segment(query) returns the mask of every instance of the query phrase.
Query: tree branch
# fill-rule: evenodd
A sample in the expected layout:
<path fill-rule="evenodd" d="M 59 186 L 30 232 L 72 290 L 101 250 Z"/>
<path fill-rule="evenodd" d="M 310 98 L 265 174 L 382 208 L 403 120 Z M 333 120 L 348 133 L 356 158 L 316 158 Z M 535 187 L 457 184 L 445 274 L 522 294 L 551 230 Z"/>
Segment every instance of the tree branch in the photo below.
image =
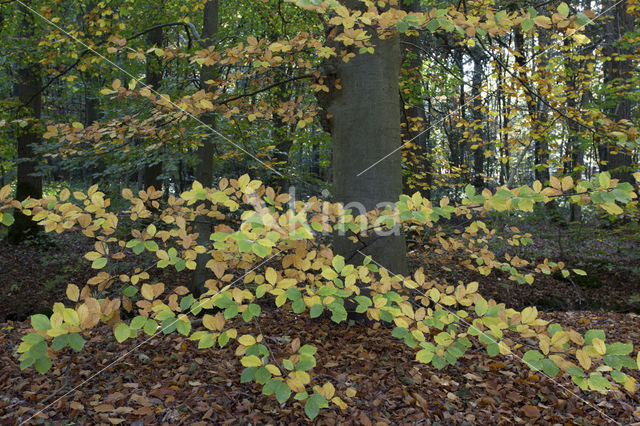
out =
<path fill-rule="evenodd" d="M 300 76 L 292 77 L 288 79 L 271 84 L 262 88 L 256 90 L 256 91 L 239 95 L 223 100 L 215 102 L 214 105 L 221 105 L 246 97 L 250 97 L 255 95 L 266 91 L 278 86 L 294 81 L 312 77 L 316 76 L 313 74 L 306 74 Z"/>

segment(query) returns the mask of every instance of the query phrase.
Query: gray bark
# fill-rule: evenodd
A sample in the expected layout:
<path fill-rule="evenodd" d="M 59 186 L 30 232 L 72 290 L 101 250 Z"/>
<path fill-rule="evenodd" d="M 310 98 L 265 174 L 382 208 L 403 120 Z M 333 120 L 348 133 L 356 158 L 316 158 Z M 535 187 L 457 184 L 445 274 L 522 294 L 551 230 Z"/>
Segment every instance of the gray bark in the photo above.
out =
<path fill-rule="evenodd" d="M 358 55 L 347 63 L 342 62 L 336 63 L 337 73 L 342 89 L 333 91 L 330 96 L 328 110 L 331 115 L 330 122 L 333 146 L 333 191 L 335 201 L 347 204 L 353 202 L 361 203 L 367 210 L 372 210 L 381 203 L 397 202 L 402 190 L 400 140 L 400 106 L 398 88 L 401 55 L 398 36 L 383 40 L 372 37 L 375 53 Z M 345 236 L 335 234 L 333 242 L 333 251 L 358 264 L 364 259 L 358 250 L 369 255 L 393 273 L 407 274 L 406 244 L 402 233 L 389 236 L 364 238 L 361 243 L 354 243 Z M 359 176 L 357 175 L 380 160 L 380 162 Z"/>

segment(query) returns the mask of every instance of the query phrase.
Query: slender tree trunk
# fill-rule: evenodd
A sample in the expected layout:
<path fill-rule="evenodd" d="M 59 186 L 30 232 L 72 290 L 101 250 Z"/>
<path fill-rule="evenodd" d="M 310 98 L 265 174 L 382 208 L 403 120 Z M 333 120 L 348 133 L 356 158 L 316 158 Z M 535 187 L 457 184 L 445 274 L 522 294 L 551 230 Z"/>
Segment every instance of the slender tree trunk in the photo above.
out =
<path fill-rule="evenodd" d="M 333 89 L 329 99 L 328 112 L 332 115 L 330 120 L 333 146 L 333 189 L 335 201 L 343 203 L 349 207 L 349 203 L 357 203 L 365 209 L 370 210 L 398 200 L 402 189 L 400 143 L 400 105 L 398 89 L 398 82 L 401 56 L 398 36 L 381 40 L 374 36 L 372 40 L 375 48 L 374 54 L 360 54 L 346 63 L 336 63 L 337 75 L 341 82 L 342 90 Z M 366 237 L 359 243 L 354 243 L 344 235 L 336 234 L 333 241 L 334 252 L 343 255 L 352 262 L 360 263 L 364 258 L 357 250 L 369 255 L 393 273 L 407 274 L 406 247 L 405 238 L 397 227 L 395 235 Z M 354 6 L 355 2 L 347 1 L 348 6 Z M 354 208 L 355 216 L 360 213 Z"/>
<path fill-rule="evenodd" d="M 630 120 L 632 105 L 631 92 L 636 90 L 628 86 L 632 79 L 634 65 L 630 59 L 623 59 L 625 55 L 633 54 L 629 48 L 624 46 L 624 41 L 620 43 L 620 38 L 627 33 L 634 30 L 634 18 L 627 13 L 628 2 L 624 0 L 616 5 L 611 12 L 611 19 L 606 23 L 605 32 L 605 45 L 602 53 L 607 59 L 604 65 L 604 82 L 608 89 L 607 102 L 608 106 L 607 110 L 609 118 L 618 123 L 622 120 Z M 634 182 L 631 171 L 632 159 L 630 154 L 625 147 L 615 145 L 616 141 L 604 142 L 599 148 L 601 171 L 611 171 L 611 176 L 626 182 Z M 603 7 L 610 7 L 613 2 L 608 0 Z"/>
<path fill-rule="evenodd" d="M 473 185 L 479 192 L 484 186 L 484 151 L 483 144 L 486 139 L 486 130 L 482 121 L 483 114 L 481 110 L 482 100 L 480 96 L 483 82 L 484 64 L 486 58 L 482 50 L 477 48 L 472 51 L 472 58 L 474 66 L 473 70 L 472 85 L 473 110 L 472 114 L 474 126 L 480 126 L 479 139 L 471 144 L 476 146 L 473 153 L 474 161 L 474 172 Z"/>
<path fill-rule="evenodd" d="M 211 187 L 213 179 L 213 158 L 215 148 L 211 132 L 197 150 L 196 155 L 199 161 L 195 171 L 195 179 L 206 187 Z M 202 38 L 204 49 L 213 45 L 213 36 L 217 33 L 219 25 L 219 0 L 208 0 L 204 7 Z M 207 252 L 197 256 L 196 263 L 196 269 L 193 273 L 190 289 L 196 296 L 201 294 L 205 289 L 205 282 L 213 276 L 211 272 L 205 265 L 212 256 Z M 209 237 L 212 231 L 212 224 L 206 216 L 198 216 L 196 227 L 198 235 L 197 243 L 206 247 L 210 242 Z M 203 66 L 200 75 L 201 86 L 207 90 L 210 85 L 207 81 L 217 78 L 217 69 L 213 66 Z M 215 126 L 215 115 L 211 112 L 203 114 L 200 118 L 204 124 L 212 128 Z"/>
<path fill-rule="evenodd" d="M 162 80 L 162 60 L 154 53 L 148 53 L 146 60 L 146 84 L 151 86 L 154 90 L 158 91 Z M 159 177 L 162 173 L 162 163 L 161 159 L 153 158 L 153 160 L 145 165 L 143 176 L 143 185 L 145 189 L 152 186 L 157 190 L 162 190 L 162 182 Z M 164 37 L 162 27 L 153 29 L 147 33 L 146 39 L 148 46 L 162 47 Z M 157 150 L 152 153 L 153 157 L 159 156 L 161 150 Z"/>
<path fill-rule="evenodd" d="M 401 74 L 405 84 L 404 88 L 410 89 L 405 101 L 409 106 L 401 105 L 402 129 L 402 144 L 412 140 L 411 145 L 404 149 L 408 164 L 404 167 L 410 168 L 410 173 L 405 173 L 403 180 L 403 193 L 412 194 L 417 188 L 425 197 L 429 198 L 431 190 L 430 185 L 427 181 L 431 173 L 431 166 L 429 156 L 428 142 L 427 119 L 425 110 L 422 71 L 423 60 L 420 48 L 423 39 L 418 35 L 402 35 L 401 40 L 405 58 L 402 65 Z M 421 5 L 419 0 L 414 0 L 410 3 L 400 2 L 406 12 L 421 12 Z M 414 183 L 410 183 L 409 175 Z"/>
<path fill-rule="evenodd" d="M 17 181 L 15 198 L 20 201 L 29 197 L 37 199 L 42 198 L 42 177 L 37 172 L 38 161 L 35 157 L 33 147 L 41 141 L 41 136 L 35 122 L 40 119 L 42 107 L 42 81 L 40 65 L 36 61 L 23 64 L 17 72 L 14 88 L 14 93 L 21 103 L 23 117 L 32 119 L 26 127 L 17 129 Z M 41 229 L 30 217 L 18 212 L 15 216 L 15 221 L 9 229 L 8 234 L 8 241 L 13 244 L 19 244 L 27 235 L 37 235 Z M 16 5 L 21 16 L 21 24 L 20 37 L 26 40 L 33 39 L 35 32 L 35 25 L 32 14 L 21 5 Z"/>

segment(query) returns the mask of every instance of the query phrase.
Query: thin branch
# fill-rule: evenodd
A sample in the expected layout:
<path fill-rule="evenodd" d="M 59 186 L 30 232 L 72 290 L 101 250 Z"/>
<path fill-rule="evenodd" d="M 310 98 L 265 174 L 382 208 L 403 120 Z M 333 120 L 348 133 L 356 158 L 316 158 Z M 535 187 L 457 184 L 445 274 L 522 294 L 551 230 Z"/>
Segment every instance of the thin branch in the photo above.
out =
<path fill-rule="evenodd" d="M 256 96 L 255 95 L 266 91 L 278 86 L 294 81 L 307 78 L 315 77 L 315 74 L 307 74 L 298 76 L 274 83 L 264 87 L 256 90 L 256 91 L 239 95 L 223 100 L 215 102 L 214 105 L 221 105 L 246 97 Z"/>
<path fill-rule="evenodd" d="M 188 22 L 180 21 L 173 22 L 155 25 L 144 30 L 132 36 L 127 38 L 127 40 L 135 39 L 143 35 L 156 29 L 161 28 L 172 26 L 184 26 L 187 34 L 188 40 L 188 48 L 191 48 L 192 42 L 191 37 L 193 36 L 196 41 L 200 43 L 201 40 L 199 35 L 194 24 Z M 190 30 L 194 33 L 191 35 Z"/>
<path fill-rule="evenodd" d="M 501 68 L 502 68 L 520 83 L 525 90 L 532 96 L 536 98 L 545 105 L 567 120 L 571 121 L 577 125 L 590 131 L 596 135 L 599 131 L 593 127 L 583 123 L 569 116 L 564 112 L 550 104 L 549 102 L 536 91 L 531 88 L 527 82 L 510 70 L 508 66 L 506 65 L 488 49 L 484 43 L 478 38 L 478 40 L 484 51 L 492 57 Z"/>

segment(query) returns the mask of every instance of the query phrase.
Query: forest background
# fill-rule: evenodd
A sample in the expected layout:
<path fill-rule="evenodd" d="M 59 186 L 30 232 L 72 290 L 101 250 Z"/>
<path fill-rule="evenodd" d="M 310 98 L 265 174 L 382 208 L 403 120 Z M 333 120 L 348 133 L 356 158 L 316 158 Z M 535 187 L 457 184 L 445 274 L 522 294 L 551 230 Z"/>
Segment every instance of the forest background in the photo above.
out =
<path fill-rule="evenodd" d="M 309 419 L 401 422 L 406 419 L 472 423 L 498 414 L 516 421 L 555 421 L 560 414 L 581 421 L 639 421 L 636 387 L 640 357 L 636 352 L 640 283 L 638 224 L 638 4 L 632 0 L 602 2 L 431 1 L 132 1 L 12 1 L 0 3 L 1 78 L 0 126 L 1 310 L 7 363 L 7 397 L 2 399 L 3 418 L 90 421 L 212 421 L 242 416 L 258 422 Z M 139 365 L 160 364 L 165 379 L 142 385 L 126 375 L 118 381 L 119 399 L 107 399 L 99 390 L 89 399 L 79 390 L 87 380 L 100 381 L 133 353 Z M 225 363 L 224 380 L 234 397 L 202 373 L 212 361 Z M 167 334 L 161 356 L 142 357 L 139 348 L 160 334 Z M 334 359 L 330 353 L 357 336 L 362 339 Z M 380 359 L 377 370 L 343 362 Z M 366 397 L 382 376 L 390 382 L 367 401 Z M 106 347 L 110 356 L 92 360 L 88 354 Z M 388 348 L 404 345 L 396 360 Z M 31 367 L 47 377 L 25 376 Z M 545 389 L 531 397 L 530 384 Z M 500 372 L 508 381 L 493 386 Z"/>

